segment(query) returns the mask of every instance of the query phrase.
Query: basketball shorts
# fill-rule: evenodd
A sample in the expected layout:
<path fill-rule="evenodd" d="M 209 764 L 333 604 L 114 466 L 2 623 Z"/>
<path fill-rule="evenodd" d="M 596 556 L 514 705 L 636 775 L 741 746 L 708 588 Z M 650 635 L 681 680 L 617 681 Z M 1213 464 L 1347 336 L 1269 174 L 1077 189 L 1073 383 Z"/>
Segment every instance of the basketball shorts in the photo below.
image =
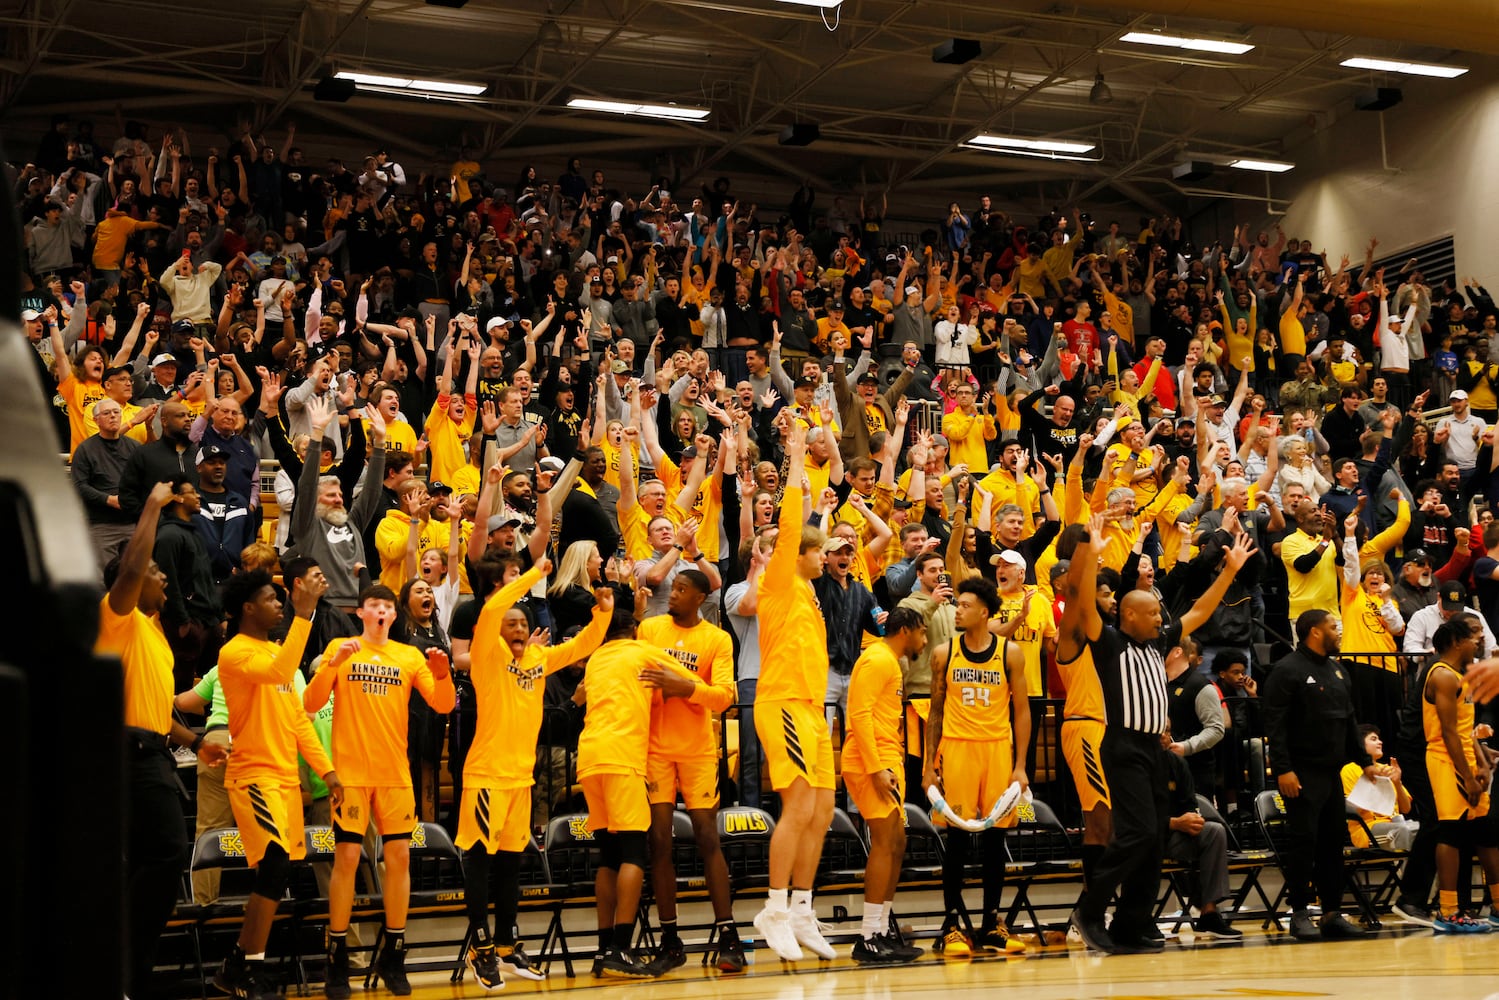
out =
<path fill-rule="evenodd" d="M 333 809 L 332 816 L 333 824 L 338 831 L 363 837 L 372 821 L 381 837 L 409 836 L 417 823 L 413 787 L 371 787 L 345 786 L 342 804 Z"/>
<path fill-rule="evenodd" d="M 671 759 L 652 755 L 647 762 L 647 785 L 649 804 L 675 804 L 678 791 L 687 810 L 716 809 L 719 803 L 718 781 L 719 775 L 719 761 L 717 756 L 703 756 L 681 759 Z"/>
<path fill-rule="evenodd" d="M 1013 748 L 1009 740 L 951 740 L 944 738 L 938 748 L 937 768 L 942 780 L 943 795 L 955 815 L 965 820 L 981 819 L 987 815 L 1010 784 L 1013 765 Z M 1001 827 L 1015 826 L 1018 816 L 1013 812 L 997 825 Z M 944 824 L 945 820 L 939 815 L 933 819 L 937 824 Z"/>
<path fill-rule="evenodd" d="M 1426 766 L 1436 808 L 1438 821 L 1470 820 L 1482 818 L 1489 814 L 1490 794 L 1485 790 L 1475 806 L 1464 797 L 1462 782 L 1451 758 L 1446 753 L 1435 753 L 1428 749 L 1426 756 Z M 1474 762 L 1470 759 L 1469 763 L 1470 769 Z"/>
<path fill-rule="evenodd" d="M 801 701 L 768 701 L 755 704 L 754 722 L 770 772 L 772 787 L 779 792 L 788 788 L 798 779 L 806 781 L 811 788 L 831 790 L 835 788 L 832 746 L 827 720 L 822 707 Z"/>
<path fill-rule="evenodd" d="M 650 826 L 650 806 L 644 776 L 633 772 L 594 772 L 579 778 L 588 808 L 588 829 L 615 832 L 646 832 Z"/>
<path fill-rule="evenodd" d="M 842 776 L 846 790 L 862 816 L 868 821 L 881 820 L 903 809 L 905 787 L 903 768 L 895 768 L 896 790 L 890 791 L 885 771 L 869 774 L 845 771 Z"/>
<path fill-rule="evenodd" d="M 530 842 L 530 832 L 532 787 L 528 786 L 501 788 L 463 786 L 456 845 L 465 850 L 481 844 L 488 853 L 524 851 Z"/>
<path fill-rule="evenodd" d="M 278 843 L 292 860 L 301 860 L 305 855 L 303 824 L 303 810 L 300 785 L 295 782 L 281 784 L 263 781 L 227 788 L 230 805 L 247 862 L 252 868 L 259 863 L 271 843 Z"/>
<path fill-rule="evenodd" d="M 1061 739 L 1063 755 L 1074 780 L 1083 813 L 1087 814 L 1100 804 L 1111 809 L 1110 793 L 1101 762 L 1101 747 L 1105 730 L 1105 724 L 1091 719 L 1068 719 L 1063 721 L 1061 728 Z"/>

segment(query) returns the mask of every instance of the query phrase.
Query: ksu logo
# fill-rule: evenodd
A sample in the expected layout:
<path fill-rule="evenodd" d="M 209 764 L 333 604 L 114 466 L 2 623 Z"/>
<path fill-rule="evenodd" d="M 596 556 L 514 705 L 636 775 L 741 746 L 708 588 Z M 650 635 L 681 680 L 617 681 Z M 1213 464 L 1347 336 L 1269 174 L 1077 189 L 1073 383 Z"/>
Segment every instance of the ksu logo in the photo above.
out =
<path fill-rule="evenodd" d="M 543 675 L 544 667 L 540 664 L 530 668 L 522 669 L 517 662 L 512 660 L 508 668 L 510 674 L 516 678 L 517 685 L 523 690 L 528 692 L 534 690 L 536 683 Z"/>
<path fill-rule="evenodd" d="M 1036 815 L 1033 803 L 1022 800 L 1018 804 L 1015 810 L 1015 814 L 1020 821 L 1030 823 L 1036 822 Z"/>
<path fill-rule="evenodd" d="M 218 846 L 221 854 L 226 857 L 245 857 L 245 851 L 240 832 L 236 829 L 224 831 L 218 835 Z"/>
<path fill-rule="evenodd" d="M 769 831 L 764 815 L 758 813 L 735 810 L 722 812 L 724 834 L 761 833 Z"/>
<path fill-rule="evenodd" d="M 332 827 L 319 827 L 311 829 L 310 836 L 310 841 L 314 852 L 318 854 L 333 854 L 336 850 L 336 837 Z"/>
<path fill-rule="evenodd" d="M 413 848 L 423 849 L 428 846 L 425 829 L 423 825 L 418 824 L 413 829 L 410 840 L 410 846 Z"/>
<path fill-rule="evenodd" d="M 572 837 L 577 840 L 586 840 L 590 841 L 594 839 L 593 833 L 587 826 L 588 816 L 574 816 L 569 818 L 569 831 Z"/>

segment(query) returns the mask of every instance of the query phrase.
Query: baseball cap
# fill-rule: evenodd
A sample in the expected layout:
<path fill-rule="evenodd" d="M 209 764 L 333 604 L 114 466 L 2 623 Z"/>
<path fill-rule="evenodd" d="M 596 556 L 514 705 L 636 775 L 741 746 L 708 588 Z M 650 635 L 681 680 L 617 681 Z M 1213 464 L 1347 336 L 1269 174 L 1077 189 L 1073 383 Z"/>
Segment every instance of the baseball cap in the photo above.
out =
<path fill-rule="evenodd" d="M 508 325 L 510 321 L 506 318 L 501 316 L 495 316 L 487 321 L 485 327 L 486 332 L 491 331 L 498 327 Z"/>
<path fill-rule="evenodd" d="M 1428 567 L 1432 565 L 1433 561 L 1429 552 L 1423 548 L 1416 548 L 1407 553 L 1406 558 L 1406 563 L 1425 563 Z"/>
<path fill-rule="evenodd" d="M 563 460 L 555 456 L 548 456 L 541 459 L 538 463 L 538 467 L 544 469 L 556 472 L 560 472 L 565 466 Z"/>
<path fill-rule="evenodd" d="M 617 375 L 626 373 L 630 370 L 628 364 L 622 360 L 614 360 L 611 365 L 611 373 Z"/>
<path fill-rule="evenodd" d="M 182 319 L 173 322 L 172 329 L 175 332 L 192 332 L 194 328 L 193 322 L 188 319 Z"/>
<path fill-rule="evenodd" d="M 201 448 L 198 453 L 196 459 L 196 464 L 200 465 L 212 460 L 221 459 L 227 461 L 229 454 L 226 450 L 219 446 L 210 444 Z"/>
<path fill-rule="evenodd" d="M 906 286 L 905 293 L 908 296 L 914 296 L 920 294 L 920 289 L 916 284 Z"/>
<path fill-rule="evenodd" d="M 26 322 L 30 322 L 41 318 L 42 313 L 34 309 L 24 309 L 21 314 L 22 321 Z"/>
<path fill-rule="evenodd" d="M 1014 550 L 1006 549 L 992 556 L 990 560 L 991 564 L 997 566 L 1002 562 L 1024 568 L 1026 564 L 1024 557 L 1018 552 Z"/>
<path fill-rule="evenodd" d="M 840 549 L 851 547 L 851 543 L 847 539 L 840 536 L 832 536 L 825 541 L 822 545 L 821 550 L 824 554 L 829 554 Z"/>
<path fill-rule="evenodd" d="M 844 306 L 842 301 L 838 299 L 830 299 L 826 304 L 826 309 L 829 311 L 844 311 Z"/>
<path fill-rule="evenodd" d="M 871 372 L 866 372 L 857 379 L 857 384 L 870 384 L 879 385 L 879 379 L 877 375 Z"/>
<path fill-rule="evenodd" d="M 151 367 L 155 367 L 168 364 L 177 366 L 178 362 L 174 355 L 167 353 L 161 353 L 151 360 Z"/>
<path fill-rule="evenodd" d="M 1453 391 L 1448 394 L 1448 399 L 1463 399 L 1465 400 L 1469 398 L 1468 393 L 1463 390 L 1459 389 Z"/>
<path fill-rule="evenodd" d="M 517 527 L 522 524 L 521 520 L 515 517 L 502 514 L 495 514 L 489 518 L 486 525 L 486 529 L 489 534 L 507 527 Z"/>
<path fill-rule="evenodd" d="M 453 488 L 438 480 L 432 480 L 428 486 L 428 493 L 432 495 L 441 494 L 452 494 Z"/>
<path fill-rule="evenodd" d="M 1209 400 L 1209 405 L 1214 406 L 1226 406 L 1227 402 L 1225 398 L 1222 394 L 1214 393 Z"/>
<path fill-rule="evenodd" d="M 695 445 L 689 445 L 684 448 L 679 457 L 679 462 L 689 461 L 698 457 L 698 452 Z"/>
<path fill-rule="evenodd" d="M 1456 581 L 1450 581 L 1443 584 L 1439 592 L 1442 610 L 1451 611 L 1465 610 L 1467 606 L 1467 591 L 1461 583 Z"/>
<path fill-rule="evenodd" d="M 795 381 L 795 388 L 815 388 L 820 384 L 820 380 L 816 377 L 812 376 L 802 376 Z"/>

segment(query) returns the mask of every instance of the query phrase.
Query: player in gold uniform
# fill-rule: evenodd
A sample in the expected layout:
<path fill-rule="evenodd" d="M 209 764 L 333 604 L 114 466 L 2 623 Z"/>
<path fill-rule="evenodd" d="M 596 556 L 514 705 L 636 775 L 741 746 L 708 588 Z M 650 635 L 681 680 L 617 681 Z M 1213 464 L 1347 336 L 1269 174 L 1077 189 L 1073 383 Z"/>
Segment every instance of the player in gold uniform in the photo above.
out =
<path fill-rule="evenodd" d="M 760 579 L 758 613 L 762 663 L 756 696 L 755 722 L 773 787 L 781 797 L 782 811 L 770 843 L 768 900 L 754 922 L 769 947 L 785 960 L 800 960 L 803 944 L 823 959 L 836 955 L 821 933 L 811 904 L 811 891 L 834 806 L 834 774 L 831 738 L 824 712 L 828 667 L 826 627 L 811 586 L 826 564 L 821 531 L 804 526 L 802 508 L 805 489 L 806 427 L 799 421 L 792 421 L 786 446 L 787 464 L 793 475 L 783 494 L 776 547 Z"/>
<path fill-rule="evenodd" d="M 865 649 L 853 666 L 848 689 L 848 737 L 843 747 L 842 772 L 847 791 L 870 831 L 870 852 L 866 870 L 861 940 L 855 944 L 850 957 L 862 964 L 893 964 L 914 961 L 923 951 L 905 944 L 890 926 L 891 905 L 900 877 L 906 843 L 903 781 L 904 761 L 901 731 L 902 693 L 901 658 L 918 655 L 926 646 L 926 623 L 918 611 L 901 606 L 887 616 L 884 637 Z"/>
<path fill-rule="evenodd" d="M 1493 906 L 1499 911 L 1499 845 L 1494 838 L 1492 824 L 1485 821 L 1490 809 L 1489 781 L 1494 767 L 1488 750 L 1474 741 L 1474 702 L 1464 673 L 1477 654 L 1478 638 L 1468 623 L 1459 618 L 1442 623 L 1433 635 L 1433 645 L 1439 659 L 1429 668 L 1422 697 L 1422 720 L 1426 742 L 1426 766 L 1436 806 L 1439 913 L 1434 915 L 1433 928 L 1439 933 L 1473 933 L 1499 926 L 1499 920 L 1492 916 L 1486 922 L 1458 911 L 1459 863 L 1474 849 L 1484 869 Z"/>
<path fill-rule="evenodd" d="M 293 683 L 300 665 L 318 601 L 327 590 L 327 582 L 318 574 L 293 591 L 295 615 L 283 645 L 268 640 L 269 633 L 281 623 L 282 606 L 268 572 L 254 571 L 234 575 L 225 588 L 224 605 L 232 638 L 219 650 L 218 677 L 228 711 L 232 750 L 224 779 L 246 861 L 256 871 L 256 885 L 248 901 L 239 941 L 214 978 L 215 987 L 242 1000 L 273 1000 L 280 990 L 263 975 L 264 952 L 275 913 L 289 881 L 291 861 L 305 857 L 298 753 L 327 785 L 332 806 L 342 803 L 344 788 L 320 742 Z"/>
<path fill-rule="evenodd" d="M 545 978 L 515 941 L 521 859 L 531 837 L 531 808 L 538 734 L 542 723 L 545 678 L 590 655 L 603 640 L 614 606 L 615 591 L 605 586 L 596 592 L 592 621 L 571 639 L 553 647 L 534 641 L 529 617 L 516 603 L 552 571 L 551 561 L 546 558 L 489 596 L 476 624 L 471 647 L 470 674 L 477 701 L 477 728 L 464 765 L 457 845 L 464 850 L 465 898 L 472 940 L 465 960 L 485 990 L 502 989 L 504 976 L 537 980 Z M 494 936 L 488 929 L 491 867 L 497 869 Z"/>
<path fill-rule="evenodd" d="M 728 872 L 719 841 L 717 824 L 719 760 L 713 733 L 713 720 L 736 701 L 731 638 L 726 631 L 700 618 L 700 609 L 713 588 L 707 576 L 694 568 L 676 575 L 668 599 L 668 614 L 648 617 L 639 624 L 639 638 L 663 651 L 701 679 L 701 683 L 651 667 L 641 676 L 661 689 L 664 699 L 653 705 L 647 768 L 653 889 L 661 927 L 659 962 L 668 969 L 685 964 L 686 954 L 676 928 L 676 872 L 671 860 L 674 808 L 679 792 L 692 823 L 718 930 L 718 967 L 727 973 L 744 971 L 745 958 L 733 917 Z"/>
<path fill-rule="evenodd" d="M 989 620 L 999 612 L 1000 600 L 995 584 L 983 578 L 969 578 L 958 585 L 955 602 L 957 637 L 933 653 L 931 707 L 926 732 L 923 785 L 939 787 L 955 815 L 964 820 L 984 818 L 1012 782 L 1028 788 L 1026 768 L 1031 723 L 1023 652 L 1018 646 L 989 634 Z M 945 916 L 937 947 L 948 958 L 970 957 L 974 947 L 999 953 L 1024 951 L 1024 944 L 1011 937 L 999 914 L 1005 874 L 1005 851 L 1002 828 L 1016 823 L 1013 813 L 980 835 L 983 870 L 983 915 L 978 939 L 972 942 L 966 930 L 970 926 L 962 894 L 965 864 L 972 849 L 972 833 L 948 828 L 943 877 Z"/>
<path fill-rule="evenodd" d="M 673 687 L 662 675 L 685 680 L 693 687 L 684 696 L 695 701 L 702 678 L 681 668 L 675 659 L 653 645 L 635 638 L 637 628 L 630 609 L 622 608 L 613 617 L 606 642 L 588 659 L 583 682 L 587 703 L 586 722 L 578 743 L 578 776 L 588 805 L 588 825 L 601 849 L 595 885 L 600 946 L 593 970 L 595 977 L 642 979 L 657 976 L 667 971 L 663 963 L 642 963 L 630 950 L 647 861 L 647 833 L 652 822 L 646 779 L 652 708 Z"/>
<path fill-rule="evenodd" d="M 329 891 L 327 996 L 333 1000 L 349 997 L 347 935 L 364 835 L 373 821 L 384 842 L 383 898 L 386 941 L 378 956 L 377 973 L 394 995 L 410 995 L 411 988 L 405 972 L 405 927 L 410 889 L 410 839 L 417 820 L 407 752 L 409 702 L 415 690 L 437 714 L 445 715 L 455 707 L 455 692 L 446 653 L 435 647 L 424 655 L 414 647 L 388 638 L 396 617 L 397 595 L 388 587 L 377 583 L 361 593 L 357 613 L 364 629 L 358 638 L 331 640 L 303 696 L 304 708 L 314 714 L 335 697 L 331 752 L 347 783 L 342 800 L 332 810 L 336 850 Z"/>

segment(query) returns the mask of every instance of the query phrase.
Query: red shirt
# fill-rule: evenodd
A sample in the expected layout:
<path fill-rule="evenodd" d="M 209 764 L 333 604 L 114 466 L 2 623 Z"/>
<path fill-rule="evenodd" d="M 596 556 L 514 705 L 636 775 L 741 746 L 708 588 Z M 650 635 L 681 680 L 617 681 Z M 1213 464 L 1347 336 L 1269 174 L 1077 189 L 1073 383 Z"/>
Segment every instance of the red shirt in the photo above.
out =
<path fill-rule="evenodd" d="M 1063 325 L 1063 334 L 1067 341 L 1069 349 L 1091 368 L 1094 350 L 1100 346 L 1099 333 L 1091 323 L 1068 320 Z"/>

